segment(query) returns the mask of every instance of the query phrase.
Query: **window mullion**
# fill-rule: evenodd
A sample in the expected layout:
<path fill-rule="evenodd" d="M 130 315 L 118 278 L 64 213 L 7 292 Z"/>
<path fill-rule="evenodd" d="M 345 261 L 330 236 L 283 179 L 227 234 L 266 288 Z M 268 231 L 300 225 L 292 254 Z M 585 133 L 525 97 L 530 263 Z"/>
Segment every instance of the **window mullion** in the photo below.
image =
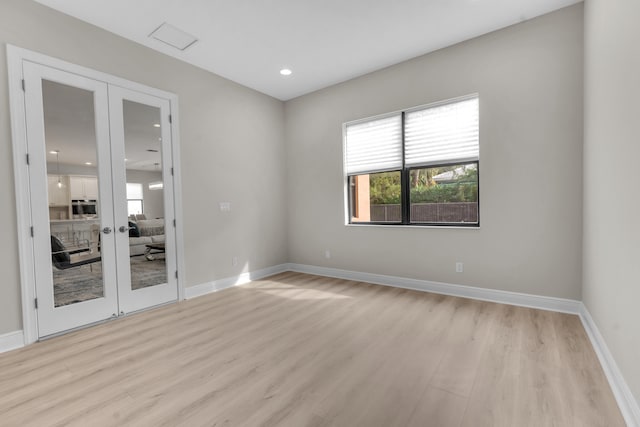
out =
<path fill-rule="evenodd" d="M 403 169 L 401 176 L 401 185 L 402 187 L 401 192 L 402 224 L 410 224 L 409 200 L 410 188 L 409 169 Z"/>
<path fill-rule="evenodd" d="M 402 224 L 409 224 L 410 222 L 409 202 L 410 186 L 409 173 L 406 167 L 405 160 L 405 112 L 402 112 L 401 119 L 401 129 L 402 151 L 402 160 L 401 183 L 401 202 Z"/>

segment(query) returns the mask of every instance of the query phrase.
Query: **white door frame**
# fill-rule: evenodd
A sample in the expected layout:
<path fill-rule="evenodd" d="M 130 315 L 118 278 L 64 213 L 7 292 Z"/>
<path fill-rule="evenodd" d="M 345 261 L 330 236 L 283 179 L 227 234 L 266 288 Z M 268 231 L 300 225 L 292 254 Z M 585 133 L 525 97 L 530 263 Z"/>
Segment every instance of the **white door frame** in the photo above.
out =
<path fill-rule="evenodd" d="M 25 91 L 29 88 L 23 88 L 23 62 L 28 61 L 44 65 L 64 71 L 168 100 L 170 104 L 173 169 L 174 195 L 174 209 L 176 221 L 176 237 L 178 280 L 178 300 L 184 300 L 185 274 L 183 220 L 182 208 L 178 100 L 178 95 L 64 61 L 22 48 L 7 44 L 8 82 L 9 89 L 16 203 L 18 241 L 24 344 L 30 344 L 38 340 L 37 315 L 35 304 L 35 263 L 33 241 L 31 234 L 33 225 L 29 191 L 30 185 L 29 180 L 25 102 Z"/>

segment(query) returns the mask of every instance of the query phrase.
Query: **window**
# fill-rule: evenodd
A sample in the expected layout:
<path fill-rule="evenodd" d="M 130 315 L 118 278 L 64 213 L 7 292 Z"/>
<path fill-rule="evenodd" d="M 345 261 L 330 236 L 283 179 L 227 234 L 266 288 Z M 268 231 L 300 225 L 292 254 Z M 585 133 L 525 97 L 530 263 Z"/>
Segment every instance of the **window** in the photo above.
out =
<path fill-rule="evenodd" d="M 126 183 L 127 202 L 128 208 L 128 215 L 143 214 L 143 184 L 139 183 Z"/>
<path fill-rule="evenodd" d="M 474 95 L 392 114 L 385 117 L 349 123 L 345 125 L 345 168 L 347 179 L 350 223 L 368 224 L 440 225 L 479 226 L 479 99 Z"/>

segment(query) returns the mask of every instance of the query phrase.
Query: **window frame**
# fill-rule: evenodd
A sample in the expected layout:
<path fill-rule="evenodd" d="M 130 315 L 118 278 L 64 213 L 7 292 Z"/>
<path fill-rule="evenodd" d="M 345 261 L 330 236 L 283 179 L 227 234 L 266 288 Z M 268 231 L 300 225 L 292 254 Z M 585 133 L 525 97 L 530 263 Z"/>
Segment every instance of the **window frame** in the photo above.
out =
<path fill-rule="evenodd" d="M 128 202 L 131 201 L 139 201 L 140 203 L 141 210 L 141 214 L 144 214 L 144 191 L 145 185 L 144 183 L 132 182 L 128 182 L 125 184 L 132 184 L 139 185 L 140 187 L 140 195 L 142 195 L 142 198 L 128 198 L 128 193 L 127 196 L 127 216 L 128 216 L 132 215 L 129 213 Z"/>
<path fill-rule="evenodd" d="M 351 214 L 354 208 L 353 204 L 357 199 L 357 195 L 354 197 L 351 196 L 351 185 L 350 181 L 351 177 L 355 177 L 361 175 L 367 175 L 391 172 L 400 172 L 401 188 L 403 184 L 403 170 L 397 169 L 392 169 L 394 170 L 380 171 L 357 174 L 347 175 L 347 186 L 349 193 L 347 196 L 349 201 L 347 216 L 348 224 L 353 225 L 408 225 L 403 222 L 404 216 L 403 208 L 404 202 L 404 193 L 401 189 L 401 221 L 352 221 L 353 216 Z"/>
<path fill-rule="evenodd" d="M 127 206 L 129 202 L 140 202 L 141 211 L 140 214 L 144 214 L 144 199 L 127 199 Z M 133 214 L 129 213 L 129 209 L 126 210 L 128 210 L 127 215 L 129 216 Z"/>
<path fill-rule="evenodd" d="M 456 227 L 480 227 L 480 164 L 479 160 L 471 160 L 450 162 L 434 164 L 412 166 L 406 169 L 407 189 L 407 210 L 408 210 L 406 219 L 407 223 L 402 225 L 433 226 Z M 443 167 L 459 165 L 469 165 L 471 164 L 475 164 L 477 173 L 477 222 L 440 222 L 436 223 L 428 222 L 411 222 L 410 213 L 411 209 L 410 190 L 410 171 L 417 169 L 421 169 Z"/>
<path fill-rule="evenodd" d="M 405 130 L 405 115 L 408 113 L 463 101 L 474 98 L 478 98 L 478 109 L 479 107 L 479 94 L 475 93 L 463 96 L 379 115 L 343 123 L 343 168 L 346 214 L 346 225 L 367 226 L 399 226 L 422 227 L 435 227 L 475 229 L 480 228 L 480 188 L 481 184 L 480 173 L 480 143 L 478 135 L 478 158 L 474 160 L 456 160 L 407 166 L 405 148 L 406 135 Z M 476 163 L 477 177 L 477 221 L 468 223 L 460 222 L 411 222 L 410 179 L 411 170 L 471 164 Z M 347 126 L 389 117 L 397 114 L 401 114 L 402 140 L 402 168 L 385 171 L 363 172 L 356 174 L 350 174 L 346 173 L 347 157 Z M 354 204 L 357 203 L 357 195 L 352 197 L 351 188 L 351 178 L 362 175 L 375 174 L 385 172 L 400 172 L 401 198 L 401 221 L 386 222 L 376 221 L 353 221 Z"/>

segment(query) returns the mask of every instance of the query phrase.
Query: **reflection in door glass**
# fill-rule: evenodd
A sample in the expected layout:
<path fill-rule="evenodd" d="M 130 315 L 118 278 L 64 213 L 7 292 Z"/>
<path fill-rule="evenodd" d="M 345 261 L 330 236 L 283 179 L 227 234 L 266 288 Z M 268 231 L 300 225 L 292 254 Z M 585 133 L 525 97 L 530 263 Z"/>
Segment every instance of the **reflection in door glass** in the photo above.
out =
<path fill-rule="evenodd" d="M 129 218 L 129 239 L 131 278 L 131 289 L 135 290 L 155 285 L 167 283 L 167 268 L 165 260 L 165 231 L 164 194 L 162 162 L 161 116 L 159 108 L 125 100 L 123 104 L 127 193 L 127 206 Z"/>
<path fill-rule="evenodd" d="M 47 157 L 47 167 L 51 254 L 53 283 L 54 303 L 56 307 L 82 302 L 104 296 L 104 289 L 100 243 L 100 232 L 96 137 L 93 92 L 49 81 L 42 80 L 45 138 Z"/>

